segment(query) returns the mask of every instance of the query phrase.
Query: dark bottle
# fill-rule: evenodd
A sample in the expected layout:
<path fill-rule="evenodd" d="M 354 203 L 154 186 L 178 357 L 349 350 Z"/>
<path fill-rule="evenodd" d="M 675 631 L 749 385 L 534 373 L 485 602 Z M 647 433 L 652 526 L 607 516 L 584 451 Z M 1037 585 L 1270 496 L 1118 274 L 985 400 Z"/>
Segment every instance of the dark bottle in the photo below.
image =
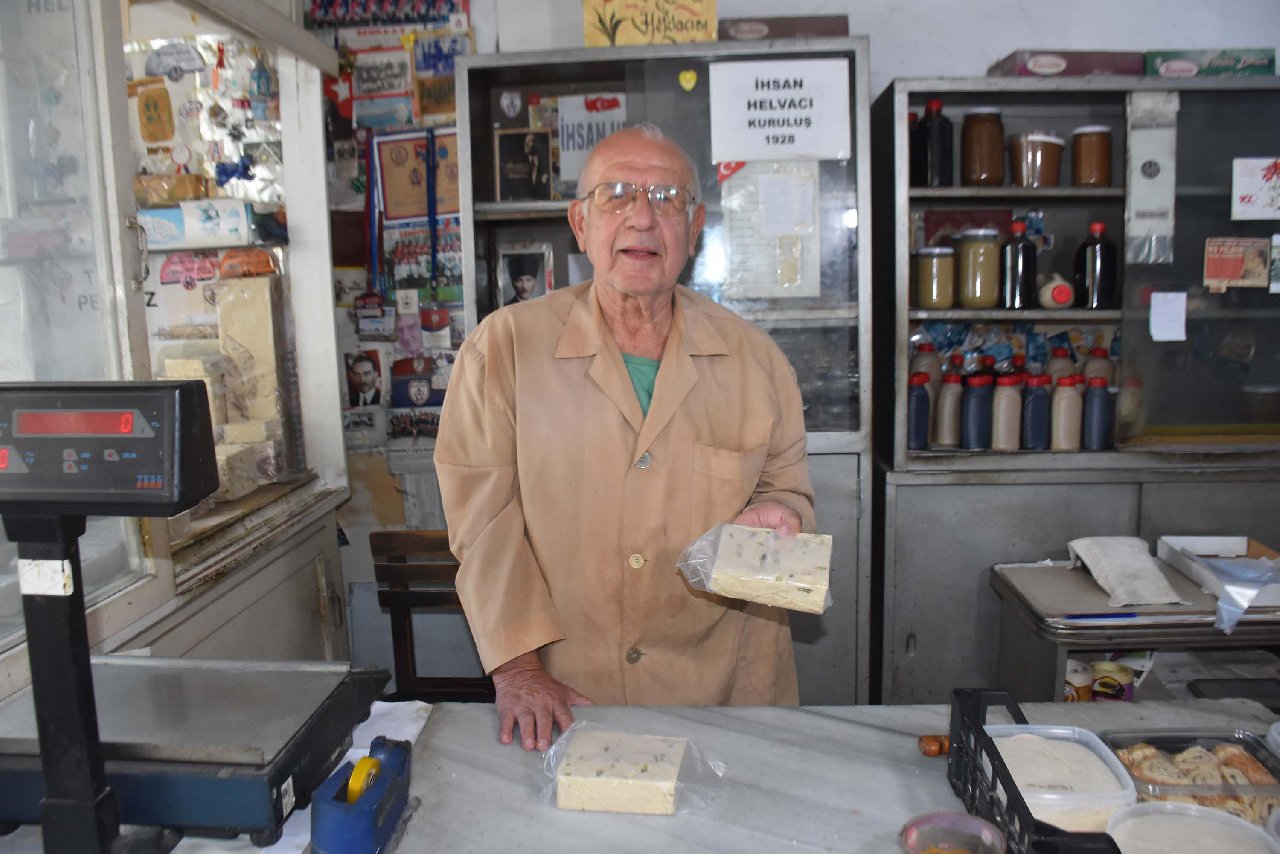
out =
<path fill-rule="evenodd" d="M 1106 378 L 1100 377 L 1089 378 L 1084 398 L 1082 440 L 1082 447 L 1087 450 L 1109 450 L 1113 444 L 1114 410 L 1114 399 L 1109 391 Z"/>
<path fill-rule="evenodd" d="M 1009 237 L 1002 246 L 1000 260 L 1000 273 L 1004 308 L 1011 309 L 1033 308 L 1036 297 L 1036 244 L 1026 236 L 1026 224 L 1022 221 L 1013 221 Z"/>
<path fill-rule="evenodd" d="M 953 186 L 953 151 L 954 137 L 952 122 L 942 115 L 942 101 L 936 98 L 927 100 L 925 115 L 920 119 L 910 140 L 910 185 L 915 186 Z"/>
<path fill-rule="evenodd" d="M 979 374 L 967 378 L 961 404 L 961 447 L 966 450 L 981 450 L 990 449 L 992 440 L 993 420 L 994 376 Z"/>
<path fill-rule="evenodd" d="M 1050 393 L 1048 389 L 1051 379 L 1047 374 L 1028 376 L 1023 392 L 1021 431 L 1021 447 L 1026 450 L 1048 450 L 1050 445 Z"/>
<path fill-rule="evenodd" d="M 923 450 L 927 448 L 929 435 L 931 398 L 928 385 L 930 377 L 927 372 L 915 372 L 910 375 L 908 394 L 908 431 L 907 446 L 909 450 Z"/>
<path fill-rule="evenodd" d="M 1114 309 L 1120 307 L 1120 290 L 1117 246 L 1105 235 L 1106 225 L 1101 222 L 1092 222 L 1090 226 L 1090 237 L 1078 247 L 1075 260 L 1075 307 L 1095 309 Z"/>

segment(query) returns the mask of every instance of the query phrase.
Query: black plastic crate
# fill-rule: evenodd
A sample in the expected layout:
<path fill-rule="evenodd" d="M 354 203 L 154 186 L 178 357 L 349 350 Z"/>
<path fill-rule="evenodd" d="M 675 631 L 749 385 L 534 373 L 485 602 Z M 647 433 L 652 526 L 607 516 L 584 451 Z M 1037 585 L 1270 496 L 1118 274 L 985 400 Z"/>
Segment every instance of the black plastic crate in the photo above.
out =
<path fill-rule="evenodd" d="M 1111 837 L 1104 833 L 1071 833 L 1034 819 L 992 740 L 984 729 L 988 708 L 993 705 L 1004 707 L 1015 724 L 1026 724 L 1027 720 L 1011 694 L 1005 691 L 989 689 L 955 689 L 952 696 L 948 766 L 949 782 L 969 813 L 991 821 L 1006 834 L 1008 854 L 1122 854 Z"/>

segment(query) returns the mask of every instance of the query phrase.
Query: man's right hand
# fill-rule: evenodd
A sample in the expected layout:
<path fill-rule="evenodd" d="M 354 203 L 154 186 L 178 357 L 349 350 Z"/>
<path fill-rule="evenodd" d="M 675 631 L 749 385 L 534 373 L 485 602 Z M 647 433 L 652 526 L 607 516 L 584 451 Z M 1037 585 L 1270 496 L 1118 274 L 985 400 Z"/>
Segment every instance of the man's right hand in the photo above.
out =
<path fill-rule="evenodd" d="M 571 687 L 552 678 L 544 671 L 536 651 L 531 651 L 501 665 L 492 672 L 496 693 L 496 705 L 500 720 L 499 741 L 504 744 L 512 743 L 514 726 L 519 725 L 523 749 L 545 751 L 551 744 L 553 723 L 564 733 L 574 721 L 570 707 L 576 705 L 594 705 L 593 701 Z"/>

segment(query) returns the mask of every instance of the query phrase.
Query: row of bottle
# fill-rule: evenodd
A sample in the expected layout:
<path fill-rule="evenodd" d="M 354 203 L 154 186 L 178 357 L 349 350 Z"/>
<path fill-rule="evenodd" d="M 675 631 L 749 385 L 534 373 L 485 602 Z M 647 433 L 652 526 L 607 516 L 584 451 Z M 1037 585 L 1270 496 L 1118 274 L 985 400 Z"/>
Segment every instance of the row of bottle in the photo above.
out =
<path fill-rule="evenodd" d="M 944 376 L 935 345 L 928 341 L 920 343 L 912 360 L 908 398 L 908 450 L 925 450 L 930 446 L 976 450 L 1103 450 L 1112 446 L 1115 403 L 1108 388 L 1114 384 L 1114 365 L 1105 348 L 1093 348 L 1078 375 L 1067 348 L 1054 348 L 1042 375 L 1025 373 L 1025 356 L 1013 356 L 1010 373 L 994 375 L 994 357 L 986 356 L 978 373 L 965 376 L 961 371 L 963 355 L 953 354 L 950 369 Z"/>
<path fill-rule="evenodd" d="M 1004 186 L 1006 139 L 1000 111 L 997 107 L 984 106 L 966 109 L 961 131 L 961 156 L 960 183 L 966 186 Z M 913 112 L 909 117 L 909 179 L 912 186 L 950 186 L 954 185 L 952 121 L 942 114 L 942 99 L 927 100 L 924 116 L 915 122 Z M 1012 186 L 1028 188 L 1058 187 L 1066 142 L 1053 131 L 1036 131 L 1010 135 L 1006 140 Z M 1076 127 L 1072 135 L 1072 185 L 1080 187 L 1106 187 L 1111 185 L 1111 132 L 1109 126 L 1093 124 Z"/>
<path fill-rule="evenodd" d="M 908 396 L 908 450 L 925 450 L 931 445 L 947 449 L 1012 451 L 1025 450 L 1050 450 L 1054 451 L 1105 450 L 1112 447 L 1115 404 L 1105 378 L 1062 377 L 1050 393 L 1051 376 L 1045 375 L 945 375 L 935 403 L 929 389 L 929 375 L 921 371 L 911 374 Z"/>
<path fill-rule="evenodd" d="M 1059 280 L 1050 279 L 1042 285 L 1037 283 L 1037 246 L 1026 234 L 1026 223 L 1018 219 L 1011 224 L 1009 238 L 1002 244 L 998 243 L 998 230 L 991 228 L 966 229 L 958 234 L 958 249 L 948 246 L 924 247 L 916 251 L 915 276 L 916 304 L 923 309 L 945 310 L 954 307 L 958 299 L 961 308 L 976 309 L 1067 308 L 1112 309 L 1120 307 L 1119 268 L 1117 246 L 1106 235 L 1105 222 L 1091 222 L 1089 236 L 1076 250 L 1074 288 Z"/>

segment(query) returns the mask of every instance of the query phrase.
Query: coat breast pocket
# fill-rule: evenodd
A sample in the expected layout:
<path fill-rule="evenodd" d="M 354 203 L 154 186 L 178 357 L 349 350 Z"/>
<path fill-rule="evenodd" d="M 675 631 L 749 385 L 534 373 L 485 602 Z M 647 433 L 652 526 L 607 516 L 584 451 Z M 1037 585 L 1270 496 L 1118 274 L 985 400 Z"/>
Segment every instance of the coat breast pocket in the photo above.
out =
<path fill-rule="evenodd" d="M 694 446 L 693 463 L 693 507 L 692 520 L 694 537 L 699 536 L 715 524 L 732 521 L 743 509 L 755 490 L 763 470 L 767 452 L 767 444 L 744 450 L 727 449 L 699 443 Z"/>

